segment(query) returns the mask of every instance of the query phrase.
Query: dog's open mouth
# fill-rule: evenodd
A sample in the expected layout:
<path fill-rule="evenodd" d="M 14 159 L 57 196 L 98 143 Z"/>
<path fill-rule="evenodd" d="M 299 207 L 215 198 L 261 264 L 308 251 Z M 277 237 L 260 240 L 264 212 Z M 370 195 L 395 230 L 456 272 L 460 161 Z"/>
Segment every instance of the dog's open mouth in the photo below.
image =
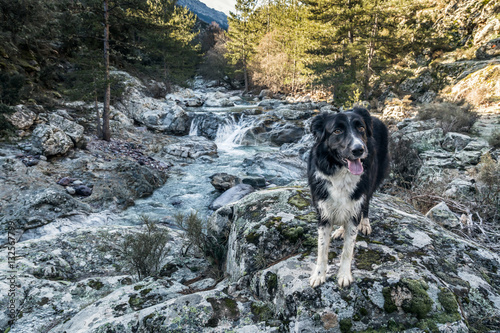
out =
<path fill-rule="evenodd" d="M 347 166 L 350 172 L 355 175 L 361 175 L 363 172 L 363 166 L 361 162 L 361 159 L 349 160 L 351 159 L 344 159 L 344 160 L 347 164 Z"/>

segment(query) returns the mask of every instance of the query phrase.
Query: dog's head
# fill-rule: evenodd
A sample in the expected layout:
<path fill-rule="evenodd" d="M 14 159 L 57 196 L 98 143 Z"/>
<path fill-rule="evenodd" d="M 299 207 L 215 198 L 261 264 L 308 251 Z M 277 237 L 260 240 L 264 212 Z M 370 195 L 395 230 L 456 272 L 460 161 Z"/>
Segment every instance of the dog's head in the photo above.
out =
<path fill-rule="evenodd" d="M 350 111 L 333 114 L 325 113 L 321 113 L 313 119 L 311 126 L 311 131 L 316 139 L 316 143 L 339 163 L 347 167 L 352 174 L 357 175 L 362 174 L 363 170 L 362 160 L 368 156 L 367 142 L 372 135 L 372 121 L 369 112 L 365 109 L 356 108 Z"/>

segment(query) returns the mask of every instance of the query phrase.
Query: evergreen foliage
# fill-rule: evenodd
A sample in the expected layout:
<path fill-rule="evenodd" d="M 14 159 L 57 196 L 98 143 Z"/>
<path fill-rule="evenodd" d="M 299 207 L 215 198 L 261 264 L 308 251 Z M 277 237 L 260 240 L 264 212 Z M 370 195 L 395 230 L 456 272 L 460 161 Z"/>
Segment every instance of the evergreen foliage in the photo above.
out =
<path fill-rule="evenodd" d="M 274 92 L 295 93 L 305 89 L 330 90 L 337 104 L 347 106 L 360 98 L 367 99 L 378 96 L 389 86 L 397 85 L 419 66 L 416 60 L 427 47 L 431 52 L 449 47 L 450 37 L 433 30 L 432 3 L 425 0 L 374 0 L 268 0 L 259 2 L 258 7 L 253 0 L 237 0 L 236 13 L 230 13 L 226 58 L 236 74 L 242 74 L 248 91 L 250 83 L 255 87 L 268 88 Z"/>
<path fill-rule="evenodd" d="M 258 28 L 254 19 L 254 14 L 257 4 L 257 0 L 237 0 L 235 7 L 236 11 L 235 13 L 231 12 L 228 20 L 229 24 L 228 35 L 229 40 L 226 46 L 227 52 L 225 55 L 229 63 L 235 68 L 234 75 L 242 75 L 245 87 L 245 92 L 249 91 L 250 80 L 249 75 L 249 64 L 255 51 L 257 37 L 256 33 Z"/>
<path fill-rule="evenodd" d="M 82 89 L 79 94 L 84 99 L 94 99 L 94 86 L 101 86 L 103 65 L 103 0 L 0 0 L 0 68 L 3 73 L 17 73 L 25 78 L 24 86 L 31 85 L 30 89 L 20 90 L 20 100 L 26 100 L 30 97 L 40 101 L 40 95 L 45 89 L 46 95 L 51 96 L 50 90 L 56 90 L 64 94 L 70 90 L 73 97 L 77 98 L 79 86 Z M 110 52 L 110 62 L 113 67 L 129 71 L 136 75 L 145 75 L 169 83 L 183 83 L 194 74 L 198 59 L 198 47 L 193 41 L 198 32 L 194 30 L 195 16 L 182 7 L 178 7 L 175 0 L 109 0 Z M 104 100 L 104 91 L 100 90 L 97 97 L 100 102 Z"/>

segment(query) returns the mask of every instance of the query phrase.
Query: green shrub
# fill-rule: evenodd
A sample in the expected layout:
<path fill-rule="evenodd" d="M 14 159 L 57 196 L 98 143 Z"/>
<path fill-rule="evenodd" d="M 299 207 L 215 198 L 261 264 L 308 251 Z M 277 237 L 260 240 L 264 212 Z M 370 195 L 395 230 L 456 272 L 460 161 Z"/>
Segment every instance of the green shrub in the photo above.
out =
<path fill-rule="evenodd" d="M 412 141 L 408 139 L 400 139 L 396 142 L 392 137 L 390 141 L 391 161 L 391 169 L 393 177 L 397 185 L 405 189 L 409 189 L 411 188 L 419 170 L 422 165 L 422 161 L 419 156 L 417 149 L 412 146 Z"/>
<path fill-rule="evenodd" d="M 424 104 L 418 110 L 418 118 L 421 120 L 425 120 L 436 119 L 436 120 L 445 133 L 452 132 L 463 132 L 468 133 L 478 118 L 477 112 L 473 111 L 471 105 L 463 102 L 455 103 L 445 101 L 443 102 L 439 102 Z"/>
<path fill-rule="evenodd" d="M 207 222 L 198 217 L 198 213 L 192 212 L 186 215 L 178 214 L 175 217 L 177 225 L 183 230 L 184 230 L 187 243 L 187 247 L 185 253 L 193 246 L 211 265 L 211 271 L 209 272 L 215 279 L 219 279 L 223 277 L 223 274 L 227 251 L 227 245 L 228 235 L 218 235 L 207 227 Z"/>
<path fill-rule="evenodd" d="M 119 251 L 122 255 L 124 259 L 136 272 L 140 279 L 156 274 L 160 270 L 162 262 L 170 250 L 167 245 L 170 238 L 168 234 L 168 229 L 159 226 L 154 222 L 145 216 L 142 217 L 143 223 L 143 230 L 140 232 L 126 235 L 119 247 Z"/>

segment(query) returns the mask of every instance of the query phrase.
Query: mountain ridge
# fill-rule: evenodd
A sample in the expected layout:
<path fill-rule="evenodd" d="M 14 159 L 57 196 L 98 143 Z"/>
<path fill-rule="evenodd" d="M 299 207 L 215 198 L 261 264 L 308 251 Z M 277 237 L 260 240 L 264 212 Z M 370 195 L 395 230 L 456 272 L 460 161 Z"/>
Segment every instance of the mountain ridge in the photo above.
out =
<path fill-rule="evenodd" d="M 226 29 L 228 28 L 228 23 L 226 14 L 222 12 L 215 9 L 209 7 L 205 4 L 200 1 L 196 0 L 178 0 L 177 3 L 178 5 L 186 7 L 192 12 L 197 15 L 199 19 L 209 24 L 212 22 L 216 22 L 221 28 Z"/>

